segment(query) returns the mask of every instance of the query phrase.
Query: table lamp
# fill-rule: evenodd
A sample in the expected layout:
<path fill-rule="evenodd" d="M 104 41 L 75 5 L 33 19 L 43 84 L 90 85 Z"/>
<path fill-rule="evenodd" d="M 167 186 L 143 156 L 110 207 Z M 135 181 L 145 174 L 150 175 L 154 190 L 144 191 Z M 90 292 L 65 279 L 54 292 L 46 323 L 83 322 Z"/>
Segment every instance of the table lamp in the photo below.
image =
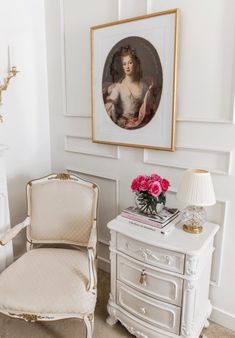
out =
<path fill-rule="evenodd" d="M 212 205 L 216 203 L 213 185 L 210 173 L 208 171 L 199 169 L 191 169 L 185 171 L 184 175 L 181 182 L 176 196 L 178 200 L 184 202 L 188 205 L 182 212 L 182 216 L 181 220 L 183 224 L 184 231 L 189 232 L 193 234 L 197 234 L 201 233 L 203 229 L 203 225 L 206 220 L 206 212 L 204 207 Z"/>

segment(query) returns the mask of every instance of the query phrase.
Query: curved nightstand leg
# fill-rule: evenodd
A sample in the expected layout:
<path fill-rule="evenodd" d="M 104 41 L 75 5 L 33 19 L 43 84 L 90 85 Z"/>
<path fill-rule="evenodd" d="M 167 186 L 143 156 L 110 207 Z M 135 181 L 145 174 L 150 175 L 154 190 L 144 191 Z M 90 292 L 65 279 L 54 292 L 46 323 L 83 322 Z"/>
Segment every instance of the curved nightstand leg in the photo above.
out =
<path fill-rule="evenodd" d="M 109 303 L 107 306 L 107 310 L 109 315 L 106 320 L 106 323 L 110 325 L 111 326 L 115 325 L 117 322 L 118 321 L 115 316 L 115 311 Z"/>
<path fill-rule="evenodd" d="M 114 317 L 113 316 L 109 316 L 108 318 L 107 316 L 106 323 L 109 324 L 111 326 L 115 325 L 116 324 L 118 320 Z"/>
<path fill-rule="evenodd" d="M 204 328 L 208 328 L 210 324 L 208 320 L 207 319 L 204 325 Z"/>
<path fill-rule="evenodd" d="M 208 320 L 206 320 L 204 326 L 205 330 L 206 329 L 209 327 L 210 323 Z M 207 338 L 207 336 L 206 335 L 202 333 L 199 337 L 200 338 Z"/>

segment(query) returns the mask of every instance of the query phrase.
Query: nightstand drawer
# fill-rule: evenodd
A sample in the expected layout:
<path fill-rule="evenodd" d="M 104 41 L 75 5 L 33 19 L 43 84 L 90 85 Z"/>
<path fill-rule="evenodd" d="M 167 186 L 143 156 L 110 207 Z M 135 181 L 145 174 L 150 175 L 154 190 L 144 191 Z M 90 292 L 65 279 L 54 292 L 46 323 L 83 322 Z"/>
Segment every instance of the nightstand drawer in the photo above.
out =
<path fill-rule="evenodd" d="M 140 293 L 134 290 L 119 282 L 117 282 L 117 290 L 118 294 L 117 301 L 119 305 L 129 312 L 147 322 L 158 327 L 176 334 L 179 334 L 180 319 L 181 311 L 179 307 L 175 306 L 155 300 Z"/>
<path fill-rule="evenodd" d="M 125 253 L 131 257 L 138 259 L 138 260 L 160 268 L 176 272 L 183 274 L 184 272 L 184 259 L 185 255 L 181 253 L 176 252 L 152 246 L 142 242 L 134 240 L 119 233 L 117 235 L 117 249 L 120 251 Z"/>
<path fill-rule="evenodd" d="M 141 291 L 148 295 L 169 303 L 181 306 L 183 280 L 177 277 L 155 271 L 153 269 L 144 267 L 139 263 L 131 261 L 121 256 L 117 256 L 117 279 L 122 282 Z"/>

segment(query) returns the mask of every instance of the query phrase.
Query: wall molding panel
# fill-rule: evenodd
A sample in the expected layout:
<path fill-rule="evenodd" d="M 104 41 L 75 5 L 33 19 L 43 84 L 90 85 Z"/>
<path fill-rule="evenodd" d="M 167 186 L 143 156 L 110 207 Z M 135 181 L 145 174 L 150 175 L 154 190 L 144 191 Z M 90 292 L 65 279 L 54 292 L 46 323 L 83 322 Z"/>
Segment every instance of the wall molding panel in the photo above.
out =
<path fill-rule="evenodd" d="M 68 91 L 67 78 L 66 74 L 68 73 L 66 65 L 67 65 L 66 50 L 66 38 L 65 33 L 66 35 L 65 26 L 65 15 L 64 10 L 65 12 L 64 5 L 64 0 L 60 0 L 60 25 L 61 29 L 60 33 L 61 53 L 61 62 L 62 78 L 62 82 L 63 102 L 63 115 L 69 117 L 87 117 L 91 118 L 93 116 L 89 113 L 85 113 L 83 114 L 79 113 L 77 114 L 68 112 L 68 97 L 67 93 Z"/>
<path fill-rule="evenodd" d="M 91 118 L 87 117 L 71 116 L 68 116 L 64 117 L 64 127 L 63 134 L 66 135 L 70 135 L 82 137 L 87 137 L 91 138 L 92 132 L 91 122 Z"/>
<path fill-rule="evenodd" d="M 61 86 L 62 84 L 62 92 L 63 108 L 62 106 L 63 115 L 67 116 L 67 93 L 66 74 L 67 73 L 66 66 L 66 62 L 65 43 L 65 30 L 64 11 L 64 0 L 60 0 L 59 5 L 60 3 L 60 43 L 61 61 L 62 81 Z"/>
<path fill-rule="evenodd" d="M 63 102 L 63 115 L 69 117 L 89 117 L 93 116 L 89 113 L 85 113 L 83 114 L 79 113 L 77 114 L 68 112 L 68 99 L 67 90 L 68 92 L 67 83 L 67 78 L 66 73 L 67 75 L 67 69 L 66 64 L 67 66 L 66 49 L 65 23 L 64 4 L 64 0 L 60 0 L 60 24 L 61 30 L 60 35 L 61 35 L 60 39 L 61 43 L 61 64 L 62 74 L 63 82 L 62 80 Z"/>
<path fill-rule="evenodd" d="M 234 93 L 233 107 L 233 124 L 235 124 L 235 95 Z M 234 63 L 235 63 L 235 62 L 234 61 Z M 234 66 L 234 68 L 235 68 L 235 67 Z M 235 90 L 234 89 L 234 91 L 235 91 Z"/>
<path fill-rule="evenodd" d="M 148 164 L 169 167 L 171 168 L 186 169 L 190 167 L 193 168 L 200 166 L 200 169 L 206 169 L 215 174 L 229 175 L 231 170 L 231 157 L 232 151 L 228 150 L 204 149 L 193 147 L 184 147 L 178 146 L 174 153 L 161 152 L 157 152 L 154 150 L 144 149 L 143 156 L 143 163 Z"/>
<path fill-rule="evenodd" d="M 72 152 L 80 154 L 89 155 L 108 158 L 113 159 L 120 159 L 120 151 L 118 146 L 110 145 L 105 145 L 101 144 L 93 143 L 91 138 L 89 137 L 83 136 L 65 135 L 64 142 L 64 149 L 68 152 Z"/>
<path fill-rule="evenodd" d="M 220 224 L 220 228 L 215 238 L 214 247 L 215 245 L 215 250 L 213 254 L 212 268 L 211 275 L 211 285 L 217 287 L 221 286 L 220 285 L 222 274 L 222 266 L 224 247 L 224 241 L 226 228 L 227 220 L 227 215 L 229 206 L 229 202 L 227 201 L 218 201 L 218 203 L 220 203 L 222 211 L 221 213 L 223 219 L 221 223 L 218 224 Z"/>
<path fill-rule="evenodd" d="M 194 123 L 198 123 L 219 124 L 229 124 L 227 125 L 233 124 L 235 123 L 234 118 L 234 117 L 230 120 L 231 119 L 208 119 L 203 119 L 199 117 L 192 117 L 182 116 L 178 116 L 176 120 L 178 122 Z M 234 113 L 232 114 L 234 115 Z M 234 109 L 235 111 L 235 108 Z"/>
<path fill-rule="evenodd" d="M 76 115 L 68 114 L 70 115 L 65 115 L 67 119 L 68 118 L 85 118 L 92 119 L 92 115 Z"/>
<path fill-rule="evenodd" d="M 120 19 L 118 20 L 127 18 L 141 15 L 145 15 L 147 12 L 147 0 L 118 0 L 118 18 Z"/>

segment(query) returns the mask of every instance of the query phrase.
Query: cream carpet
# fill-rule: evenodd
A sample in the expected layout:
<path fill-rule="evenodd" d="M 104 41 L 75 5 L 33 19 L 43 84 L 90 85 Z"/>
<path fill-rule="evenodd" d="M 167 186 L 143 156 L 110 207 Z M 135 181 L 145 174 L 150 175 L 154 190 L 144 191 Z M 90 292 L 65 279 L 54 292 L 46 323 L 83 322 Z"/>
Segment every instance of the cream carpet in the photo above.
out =
<path fill-rule="evenodd" d="M 22 320 L 14 319 L 0 314 L 0 338 L 85 338 L 85 328 L 82 321 L 74 319 L 64 320 L 53 322 L 45 322 L 27 323 Z M 125 328 L 121 324 L 117 323 L 115 326 L 111 327 L 105 323 L 107 315 L 106 308 L 109 292 L 109 274 L 99 270 L 98 278 L 99 282 L 98 291 L 98 300 L 96 309 L 94 338 L 133 338 L 133 336 L 127 332 Z M 210 327 L 204 331 L 204 332 L 208 338 L 235 338 L 235 333 L 213 323 L 211 323 Z"/>

